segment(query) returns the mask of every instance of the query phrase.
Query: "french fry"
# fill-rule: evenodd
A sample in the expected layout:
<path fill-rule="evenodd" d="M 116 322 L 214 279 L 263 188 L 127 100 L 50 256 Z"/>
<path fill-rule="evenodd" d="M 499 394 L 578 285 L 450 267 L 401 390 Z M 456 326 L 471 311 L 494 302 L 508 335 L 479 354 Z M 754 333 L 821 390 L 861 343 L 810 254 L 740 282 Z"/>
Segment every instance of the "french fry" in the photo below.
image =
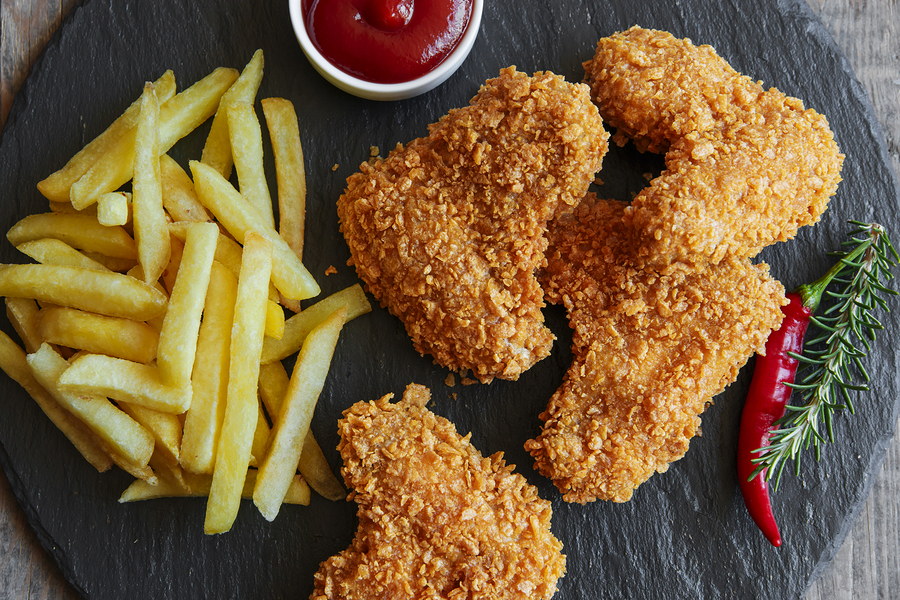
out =
<path fill-rule="evenodd" d="M 252 442 L 259 410 L 257 391 L 260 357 L 264 332 L 268 284 L 272 269 L 272 244 L 265 238 L 255 232 L 247 232 L 244 242 L 241 273 L 239 278 L 229 364 L 229 378 L 225 416 L 218 447 L 211 488 L 208 501 L 204 530 L 208 534 L 225 532 L 231 528 L 239 508 L 240 496 L 250 459 Z"/>
<path fill-rule="evenodd" d="M 233 162 L 227 115 L 228 107 L 237 102 L 253 102 L 262 79 L 264 67 L 263 53 L 261 49 L 256 51 L 237 79 L 222 97 L 217 111 L 212 123 L 201 157 L 201 162 L 210 166 L 219 172 L 226 180 L 230 178 Z"/>
<path fill-rule="evenodd" d="M 157 483 L 164 480 L 170 483 L 186 492 L 190 489 L 184 478 L 184 472 L 179 464 L 170 462 L 164 455 L 158 444 L 151 457 L 149 465 L 159 477 Z"/>
<path fill-rule="evenodd" d="M 119 499 L 120 503 L 154 499 L 168 497 L 204 497 L 209 495 L 212 478 L 208 476 L 185 473 L 184 478 L 188 485 L 189 492 L 170 481 L 161 478 L 157 485 L 152 485 L 139 479 L 132 482 Z M 310 501 L 310 489 L 301 475 L 295 475 L 291 482 L 284 500 L 285 504 L 308 505 Z M 246 475 L 241 493 L 242 498 L 251 498 L 257 475 L 257 470 L 249 469 Z"/>
<path fill-rule="evenodd" d="M 7 238 L 13 246 L 17 247 L 26 242 L 46 238 L 58 239 L 77 249 L 93 252 L 116 258 L 137 259 L 137 250 L 135 242 L 123 227 L 107 227 L 100 224 L 95 216 L 78 214 L 42 213 L 27 216 L 15 224 L 7 233 Z"/>
<path fill-rule="evenodd" d="M 235 69 L 217 68 L 208 76 L 171 98 L 160 106 L 159 121 L 159 151 L 164 154 L 178 141 L 214 114 L 221 96 L 239 75 Z M 81 210 L 95 203 L 100 194 L 116 190 L 131 179 L 133 175 L 136 129 L 132 129 L 121 137 L 70 189 L 69 198 L 75 208 Z"/>
<path fill-rule="evenodd" d="M 162 412 L 139 405 L 121 401 L 119 405 L 121 409 L 152 434 L 156 450 L 168 465 L 178 465 L 180 461 L 180 450 L 182 439 L 182 425 L 178 415 Z"/>
<path fill-rule="evenodd" d="M 44 238 L 19 244 L 16 249 L 41 264 L 68 266 L 103 271 L 110 271 L 107 266 L 91 258 L 60 240 L 52 238 Z"/>
<path fill-rule="evenodd" d="M 267 304 L 267 308 L 265 334 L 266 338 L 280 339 L 283 335 L 285 323 L 285 317 L 283 308 L 276 302 L 269 300 Z"/>
<path fill-rule="evenodd" d="M 139 262 L 144 272 L 144 281 L 149 284 L 159 278 L 169 261 L 171 252 L 170 238 L 166 224 L 166 216 L 163 209 L 159 162 L 159 105 L 151 83 L 145 86 L 141 101 L 141 112 L 136 131 L 133 167 L 133 222 Z"/>
<path fill-rule="evenodd" d="M 299 350 L 309 332 L 342 305 L 347 307 L 346 317 L 348 321 L 371 311 L 371 305 L 359 284 L 355 284 L 321 300 L 299 313 L 288 318 L 285 322 L 284 333 L 280 339 L 268 338 L 264 341 L 263 352 L 261 360 L 265 364 L 285 359 Z"/>
<path fill-rule="evenodd" d="M 184 469 L 190 472 L 212 474 L 217 444 L 224 417 L 228 376 L 229 352 L 237 286 L 237 280 L 230 271 L 216 261 L 212 265 L 203 318 L 198 335 L 196 355 L 192 375 L 193 400 L 185 416 L 181 453 L 181 462 Z"/>
<path fill-rule="evenodd" d="M 204 222 L 213 220 L 212 218 L 196 197 L 191 179 L 180 165 L 166 153 L 160 156 L 160 170 L 163 204 L 165 209 L 174 221 Z"/>
<path fill-rule="evenodd" d="M 346 498 L 346 492 L 328 464 L 322 451 L 311 430 L 309 430 L 304 440 L 298 465 L 298 469 L 309 484 L 317 493 L 330 500 L 338 500 Z M 277 361 L 260 366 L 259 395 L 273 421 L 276 422 L 280 413 L 283 400 L 287 394 L 290 379 L 281 361 Z"/>
<path fill-rule="evenodd" d="M 42 264 L 69 266 L 102 271 L 111 270 L 103 264 L 96 261 L 60 240 L 52 238 L 45 238 L 18 244 L 17 250 Z"/>
<path fill-rule="evenodd" d="M 31 298 L 41 302 L 71 307 L 107 315 L 145 321 L 162 314 L 165 310 L 167 299 L 165 295 L 154 288 L 134 278 L 114 272 L 105 272 L 65 266 L 29 264 L 25 265 L 0 265 L 0 296 Z"/>
<path fill-rule="evenodd" d="M 171 236 L 170 249 L 171 249 L 169 262 L 163 272 L 160 280 L 163 284 L 163 288 L 170 295 L 174 287 L 180 267 L 184 249 L 184 243 L 179 239 Z"/>
<path fill-rule="evenodd" d="M 86 354 L 75 359 L 59 380 L 60 389 L 77 393 L 98 393 L 121 402 L 129 402 L 164 412 L 181 414 L 189 407 L 192 395 L 190 386 L 182 388 L 173 388 L 162 383 L 157 367 L 98 354 Z"/>
<path fill-rule="evenodd" d="M 275 229 L 272 202 L 264 172 L 261 128 L 253 106 L 250 102 L 235 102 L 227 107 L 228 124 L 235 169 L 237 173 L 240 192 L 245 201 L 256 210 L 270 228 Z"/>
<path fill-rule="evenodd" d="M 140 99 L 138 99 L 117 119 L 103 132 L 76 154 L 64 167 L 38 183 L 38 190 L 49 200 L 69 204 L 69 188 L 98 161 L 125 133 L 136 126 L 140 110 Z M 169 69 L 154 83 L 159 101 L 163 103 L 175 94 L 176 84 L 173 72 Z"/>
<path fill-rule="evenodd" d="M 69 393 L 59 387 L 59 380 L 70 364 L 47 344 L 43 344 L 37 352 L 28 355 L 27 362 L 37 382 L 52 395 L 57 402 L 89 427 L 96 435 L 128 461 L 139 466 L 147 465 L 153 450 L 153 437 L 147 430 L 101 395 L 90 393 Z"/>
<path fill-rule="evenodd" d="M 130 259 L 109 257 L 98 253 L 85 251 L 81 253 L 89 259 L 100 264 L 108 270 L 120 273 L 125 273 L 137 264 L 137 259 Z M 84 268 L 95 268 L 92 264 L 91 266 L 84 266 Z"/>
<path fill-rule="evenodd" d="M 72 443 L 78 451 L 98 472 L 106 472 L 114 463 L 110 457 L 79 424 L 77 420 L 66 410 L 39 384 L 28 366 L 25 352 L 6 334 L 0 330 L 0 367 L 8 376 L 19 384 L 34 400 L 51 421 Z"/>
<path fill-rule="evenodd" d="M 282 362 L 277 361 L 267 364 L 261 364 L 259 377 L 258 388 L 259 396 L 272 421 L 276 421 L 280 412 L 281 406 L 289 385 L 290 378 Z"/>
<path fill-rule="evenodd" d="M 258 412 L 251 450 L 250 466 L 257 468 L 265 456 L 268 446 L 271 431 L 263 410 L 261 402 L 258 402 Z"/>
<path fill-rule="evenodd" d="M 127 224 L 131 221 L 131 208 L 132 194 L 125 192 L 109 192 L 99 196 L 97 204 L 97 221 L 102 225 L 107 227 L 118 226 L 123 226 Z"/>
<path fill-rule="evenodd" d="M 166 385 L 179 388 L 189 385 L 196 352 L 198 334 L 219 232 L 218 227 L 213 223 L 192 223 L 188 230 L 181 261 L 169 301 L 160 336 L 157 362 L 162 380 Z M 169 236 L 168 229 L 164 227 L 165 235 Z"/>
<path fill-rule="evenodd" d="M 239 243 L 244 243 L 244 237 L 247 231 L 256 231 L 271 242 L 273 246 L 273 258 L 272 279 L 279 291 L 289 299 L 300 300 L 316 296 L 321 291 L 319 285 L 282 238 L 270 227 L 259 214 L 245 203 L 237 190 L 212 168 L 196 161 L 190 163 L 194 179 L 195 190 L 202 204 L 214 214 L 217 219 Z"/>
<path fill-rule="evenodd" d="M 136 362 L 149 363 L 157 357 L 158 334 L 152 327 L 143 322 L 98 314 L 65 307 L 51 307 L 40 311 L 39 332 L 42 339 L 49 343 L 94 353 L 113 356 Z"/>
<path fill-rule="evenodd" d="M 304 439 L 301 453 L 298 464 L 298 469 L 310 486 L 319 494 L 325 498 L 333 501 L 344 500 L 348 496 L 346 491 L 331 469 L 319 445 L 310 431 Z"/>
<path fill-rule="evenodd" d="M 39 348 L 43 341 L 40 329 L 40 309 L 33 299 L 6 297 L 5 301 L 7 316 L 14 329 L 22 341 L 28 354 L 34 352 Z"/>
<path fill-rule="evenodd" d="M 235 277 L 239 277 L 242 254 L 242 247 L 235 241 L 221 232 L 217 242 L 215 256 L 215 260 L 227 268 L 233 273 Z M 169 224 L 170 233 L 176 238 L 182 240 L 186 239 L 186 234 L 189 223 L 183 222 L 178 222 Z M 278 292 L 270 281 L 269 300 L 279 298 Z"/>
<path fill-rule="evenodd" d="M 297 117 L 293 104 L 288 100 L 281 98 L 267 98 L 260 101 L 270 137 L 276 170 L 277 194 L 279 209 L 279 225 L 278 230 L 281 236 L 301 260 L 303 255 L 306 194 L 306 184 L 305 167 Z"/>
<path fill-rule="evenodd" d="M 271 521 L 277 516 L 288 486 L 298 466 L 304 440 L 307 435 L 315 406 L 324 384 L 339 335 L 345 321 L 346 308 L 341 307 L 310 332 L 298 355 L 288 390 L 275 423 L 273 437 L 267 456 L 261 467 L 253 495 L 254 503 L 266 519 Z"/>

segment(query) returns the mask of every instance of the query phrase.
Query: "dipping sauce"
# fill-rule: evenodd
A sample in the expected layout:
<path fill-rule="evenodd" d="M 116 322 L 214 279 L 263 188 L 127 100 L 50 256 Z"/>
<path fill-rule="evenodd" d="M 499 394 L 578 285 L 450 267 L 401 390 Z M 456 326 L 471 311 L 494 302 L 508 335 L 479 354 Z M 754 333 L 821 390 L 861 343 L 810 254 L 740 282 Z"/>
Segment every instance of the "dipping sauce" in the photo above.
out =
<path fill-rule="evenodd" d="M 472 12 L 472 0 L 303 0 L 303 13 L 310 39 L 319 52 L 334 65 L 349 74 L 367 81 L 384 84 L 406 82 L 425 75 L 439 65 L 455 48 L 466 31 Z"/>

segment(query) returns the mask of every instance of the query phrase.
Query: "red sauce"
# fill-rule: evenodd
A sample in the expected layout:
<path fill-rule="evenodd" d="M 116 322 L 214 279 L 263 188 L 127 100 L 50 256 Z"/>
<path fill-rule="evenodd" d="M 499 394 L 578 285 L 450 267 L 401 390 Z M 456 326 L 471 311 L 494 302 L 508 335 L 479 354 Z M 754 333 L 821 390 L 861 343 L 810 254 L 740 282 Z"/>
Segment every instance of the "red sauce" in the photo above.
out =
<path fill-rule="evenodd" d="M 472 11 L 472 0 L 303 0 L 304 16 L 311 41 L 323 56 L 340 69 L 358 78 L 377 83 L 400 83 L 423 76 L 439 65 L 456 47 L 466 30 Z"/>

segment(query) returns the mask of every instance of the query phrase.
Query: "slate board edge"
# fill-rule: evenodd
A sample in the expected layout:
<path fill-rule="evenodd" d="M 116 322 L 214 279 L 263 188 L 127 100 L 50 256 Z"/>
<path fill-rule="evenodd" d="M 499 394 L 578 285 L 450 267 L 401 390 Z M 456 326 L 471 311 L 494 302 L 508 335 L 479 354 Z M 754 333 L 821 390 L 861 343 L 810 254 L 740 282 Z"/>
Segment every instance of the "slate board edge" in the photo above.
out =
<path fill-rule="evenodd" d="M 883 128 L 875 113 L 874 107 L 843 51 L 809 6 L 804 0 L 781 0 L 778 4 L 783 14 L 804 21 L 809 25 L 805 30 L 835 53 L 843 69 L 849 75 L 850 90 L 863 109 L 873 137 L 878 142 L 878 152 L 891 178 L 896 197 L 900 198 L 900 183 L 893 169 Z M 900 397 L 894 400 L 891 429 L 878 439 L 866 470 L 867 478 L 859 496 L 844 520 L 841 529 L 824 550 L 803 589 L 802 597 L 831 564 L 861 512 L 874 485 L 875 479 L 884 461 L 888 449 L 896 433 L 897 421 L 900 416 Z M 1 439 L 0 441 L 0 463 L 10 483 L 10 487 L 25 515 L 26 521 L 35 533 L 40 544 L 58 566 L 63 576 L 81 597 L 87 597 L 85 591 L 77 583 L 71 567 L 59 545 L 40 523 L 34 506 L 29 502 L 18 474 L 14 469 Z M 71 9 L 40 53 L 29 71 L 39 71 L 48 53 L 56 50 L 61 38 L 90 0 L 79 0 Z M 11 128 L 30 101 L 30 76 L 27 76 L 16 95 L 3 130 Z"/>
<path fill-rule="evenodd" d="M 28 500 L 20 478 L 13 466 L 2 440 L 0 440 L 0 463 L 18 503 L 24 513 L 26 522 L 34 532 L 41 546 L 53 560 L 64 578 L 81 597 L 87 598 L 85 591 L 78 584 L 71 567 L 59 545 L 41 524 L 34 506 Z M 31 82 L 30 73 L 40 69 L 47 53 L 55 50 L 68 25 L 84 7 L 88 0 L 79 0 L 64 18 L 30 68 L 29 72 L 15 96 L 3 130 L 4 134 L 17 120 L 19 115 L 29 103 Z"/>
<path fill-rule="evenodd" d="M 876 114 L 874 106 L 846 56 L 833 37 L 805 0 L 789 0 L 797 9 L 797 16 L 816 26 L 806 27 L 808 31 L 824 45 L 832 49 L 840 60 L 843 68 L 849 76 L 852 94 L 858 101 L 866 113 L 867 121 L 878 144 L 878 153 L 886 166 L 895 191 L 895 197 L 900 198 L 900 181 L 893 170 L 891 157 L 888 151 L 884 129 Z M 810 575 L 801 597 L 805 596 L 814 583 L 820 578 L 832 563 L 837 552 L 841 548 L 863 509 L 881 469 L 888 450 L 896 434 L 898 418 L 900 418 L 900 398 L 895 398 L 893 408 L 892 427 L 884 436 L 878 439 L 875 450 L 870 456 L 870 461 L 866 471 L 866 481 L 855 504 L 848 513 L 839 532 L 824 551 L 818 563 Z M 782 5 L 786 12 L 791 9 Z"/>

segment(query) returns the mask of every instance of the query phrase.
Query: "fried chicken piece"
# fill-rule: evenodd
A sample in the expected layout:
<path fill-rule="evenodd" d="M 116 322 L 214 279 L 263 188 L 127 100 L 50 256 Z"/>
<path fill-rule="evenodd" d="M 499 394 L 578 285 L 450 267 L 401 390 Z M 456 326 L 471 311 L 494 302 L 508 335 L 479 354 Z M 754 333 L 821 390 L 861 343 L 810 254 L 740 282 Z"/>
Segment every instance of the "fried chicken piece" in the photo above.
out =
<path fill-rule="evenodd" d="M 407 387 L 401 402 L 391 403 L 392 393 L 374 402 L 358 402 L 346 411 L 339 425 L 341 440 L 339 447 L 344 463 L 342 473 L 358 506 L 359 530 L 349 549 L 324 561 L 315 576 L 314 600 L 331 599 L 352 600 L 371 599 L 550 599 L 566 567 L 561 543 L 550 533 L 551 503 L 539 498 L 535 488 L 505 465 L 500 452 L 486 459 L 449 422 L 426 409 L 431 394 L 426 387 L 414 384 Z"/>
<path fill-rule="evenodd" d="M 402 320 L 418 352 L 432 355 L 437 363 L 458 371 L 470 370 L 484 383 L 495 377 L 512 380 L 549 354 L 554 336 L 543 324 L 543 295 L 533 273 L 543 262 L 547 221 L 578 203 L 599 169 L 609 139 L 585 84 L 569 84 L 557 75 L 542 72 L 529 77 L 510 66 L 483 86 L 468 107 L 453 110 L 429 128 L 429 134 L 393 151 L 386 160 L 362 164 L 360 172 L 350 177 L 337 206 L 342 230 L 352 254 L 350 262 L 375 298 Z"/>
<path fill-rule="evenodd" d="M 782 322 L 781 307 L 785 302 L 783 285 L 769 277 L 767 265 L 754 266 L 746 259 L 729 257 L 701 272 L 683 268 L 669 269 L 665 275 L 635 264 L 636 242 L 625 224 L 627 204 L 588 196 L 574 214 L 563 216 L 551 226 L 548 265 L 541 275 L 548 302 L 565 304 L 573 330 L 573 363 L 541 418 L 545 422 L 539 436 L 525 444 L 541 473 L 552 479 L 567 501 L 583 503 L 599 499 L 629 501 L 635 487 L 685 454 L 691 438 L 697 433 L 701 414 L 710 400 L 736 378 L 739 369 L 754 353 L 763 350 L 768 334 Z"/>
<path fill-rule="evenodd" d="M 708 262 L 715 264 L 727 256 L 752 257 L 768 244 L 792 238 L 800 227 L 817 222 L 838 186 L 843 160 L 825 117 L 773 88 L 765 92 L 760 84 L 738 73 L 709 46 L 698 46 L 665 32 L 634 28 L 600 40 L 594 58 L 584 63 L 586 79 L 603 118 L 618 130 L 614 139 L 621 145 L 630 137 L 641 151 L 665 152 L 666 170 L 635 198 L 624 220 L 644 241 L 639 253 L 643 263 L 662 269 L 678 262 L 700 269 Z"/>

